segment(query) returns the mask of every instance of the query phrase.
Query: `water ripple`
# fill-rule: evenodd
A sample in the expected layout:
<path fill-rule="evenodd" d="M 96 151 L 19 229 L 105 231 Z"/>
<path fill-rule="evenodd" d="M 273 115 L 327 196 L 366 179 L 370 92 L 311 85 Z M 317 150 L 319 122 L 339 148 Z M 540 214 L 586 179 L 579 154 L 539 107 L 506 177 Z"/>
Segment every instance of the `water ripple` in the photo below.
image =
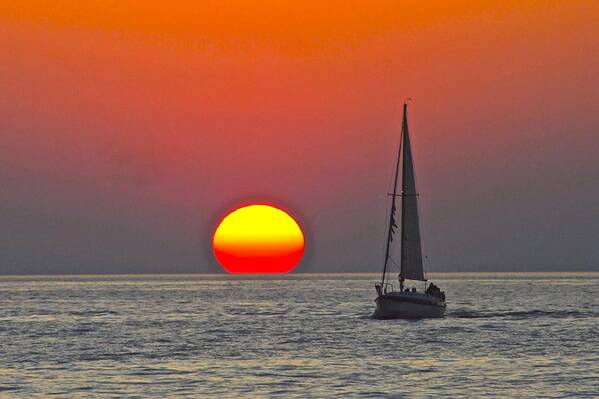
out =
<path fill-rule="evenodd" d="M 450 303 L 444 319 L 412 321 L 372 319 L 375 275 L 304 275 L 285 278 L 208 276 L 140 276 L 0 278 L 0 397 L 65 397 L 84 398 L 107 397 L 357 397 L 361 398 L 448 397 L 555 397 L 598 396 L 596 365 L 599 361 L 599 278 L 594 275 L 550 276 L 539 275 L 479 278 L 454 274 L 434 281 L 445 289 Z"/>

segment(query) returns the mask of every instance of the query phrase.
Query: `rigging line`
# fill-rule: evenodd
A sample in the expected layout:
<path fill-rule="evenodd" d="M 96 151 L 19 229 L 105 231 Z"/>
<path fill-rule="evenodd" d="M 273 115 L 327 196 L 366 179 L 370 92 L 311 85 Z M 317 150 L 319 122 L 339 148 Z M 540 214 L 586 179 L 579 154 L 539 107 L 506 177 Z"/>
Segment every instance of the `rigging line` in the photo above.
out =
<path fill-rule="evenodd" d="M 391 210 L 392 197 L 390 201 L 389 197 L 385 203 L 384 214 L 384 219 L 380 219 L 387 221 L 391 216 L 390 212 Z M 394 171 L 390 168 L 392 172 L 388 175 L 388 187 L 392 186 L 394 181 L 394 175 L 395 175 Z M 385 243 L 381 241 L 381 249 L 383 261 L 384 264 L 386 262 L 385 257 L 386 256 L 385 251 Z M 385 223 L 383 226 L 383 237 L 387 238 L 388 231 L 388 227 Z M 400 139 L 399 144 L 401 149 L 402 138 L 400 133 Z M 390 166 L 395 166 L 395 159 L 394 159 Z M 383 273 L 383 284 L 385 280 L 384 268 Z"/>
<path fill-rule="evenodd" d="M 382 285 L 384 285 L 386 279 L 387 265 L 389 257 L 389 253 L 392 240 L 393 230 L 394 225 L 396 221 L 394 218 L 395 216 L 395 211 L 397 211 L 397 207 L 395 206 L 395 202 L 397 190 L 397 186 L 402 147 L 404 137 L 405 111 L 404 111 L 402 118 L 402 124 L 400 136 L 399 151 L 398 149 L 396 165 L 394 176 L 393 195 L 391 196 L 392 200 L 391 202 L 392 204 L 390 212 L 389 223 L 387 235 L 387 240 L 382 279 Z M 405 110 L 405 103 L 404 105 L 404 109 Z"/>
<path fill-rule="evenodd" d="M 388 199 L 385 202 L 384 219 L 381 220 L 389 220 L 390 217 L 391 201 L 392 200 Z M 385 251 L 385 244 L 382 240 L 381 243 L 381 253 L 384 263 Z M 383 226 L 383 237 L 385 237 L 388 232 L 388 227 L 385 223 Z M 392 173 L 390 177 L 390 182 L 389 184 L 390 186 L 393 178 L 393 174 Z"/>

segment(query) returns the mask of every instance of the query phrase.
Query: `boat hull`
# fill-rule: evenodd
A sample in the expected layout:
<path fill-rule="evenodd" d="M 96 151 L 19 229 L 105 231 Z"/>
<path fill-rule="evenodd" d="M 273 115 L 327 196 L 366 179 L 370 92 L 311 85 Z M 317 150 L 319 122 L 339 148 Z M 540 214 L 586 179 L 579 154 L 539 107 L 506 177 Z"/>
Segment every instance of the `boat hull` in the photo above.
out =
<path fill-rule="evenodd" d="M 380 295 L 376 300 L 376 309 L 373 317 L 380 319 L 412 319 L 435 318 L 439 318 L 444 316 L 446 306 L 444 302 L 432 298 L 428 295 L 407 294 L 409 295 L 399 294 L 395 295 L 391 294 Z"/>

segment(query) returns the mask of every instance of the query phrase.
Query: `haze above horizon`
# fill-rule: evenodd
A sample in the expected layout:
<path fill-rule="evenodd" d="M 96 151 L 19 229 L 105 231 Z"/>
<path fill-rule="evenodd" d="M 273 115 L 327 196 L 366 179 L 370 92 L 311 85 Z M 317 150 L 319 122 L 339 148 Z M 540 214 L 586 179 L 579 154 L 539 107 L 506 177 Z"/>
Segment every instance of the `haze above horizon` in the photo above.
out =
<path fill-rule="evenodd" d="M 381 272 L 389 185 L 399 138 L 402 100 L 410 96 L 409 123 L 418 181 L 425 253 L 432 271 L 599 271 L 599 134 L 599 37 L 596 33 L 599 5 L 594 1 L 490 1 L 483 4 L 452 0 L 428 7 L 417 1 L 382 1 L 367 5 L 357 1 L 304 2 L 285 6 L 278 2 L 208 1 L 191 8 L 187 2 L 130 1 L 111 8 L 101 1 L 9 1 L 0 6 L 0 274 L 143 273 L 212 273 L 222 271 L 212 256 L 211 238 L 220 217 L 242 203 L 266 201 L 294 211 L 306 235 L 306 254 L 294 272 Z"/>

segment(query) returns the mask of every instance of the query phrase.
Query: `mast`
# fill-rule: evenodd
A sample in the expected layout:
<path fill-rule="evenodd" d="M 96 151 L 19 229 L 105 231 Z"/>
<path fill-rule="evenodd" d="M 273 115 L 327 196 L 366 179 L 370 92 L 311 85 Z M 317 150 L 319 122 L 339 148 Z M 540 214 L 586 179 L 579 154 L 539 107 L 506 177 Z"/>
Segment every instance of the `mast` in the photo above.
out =
<path fill-rule="evenodd" d="M 389 259 L 390 245 L 393 240 L 393 235 L 397 226 L 395 219 L 397 191 L 397 186 L 402 146 L 404 130 L 407 125 L 406 119 L 407 105 L 408 104 L 404 103 L 403 110 L 403 119 L 401 133 L 401 137 L 397 157 L 395 172 L 393 189 L 391 209 L 389 222 L 384 263 L 381 286 L 384 286 L 386 277 L 387 267 Z"/>

